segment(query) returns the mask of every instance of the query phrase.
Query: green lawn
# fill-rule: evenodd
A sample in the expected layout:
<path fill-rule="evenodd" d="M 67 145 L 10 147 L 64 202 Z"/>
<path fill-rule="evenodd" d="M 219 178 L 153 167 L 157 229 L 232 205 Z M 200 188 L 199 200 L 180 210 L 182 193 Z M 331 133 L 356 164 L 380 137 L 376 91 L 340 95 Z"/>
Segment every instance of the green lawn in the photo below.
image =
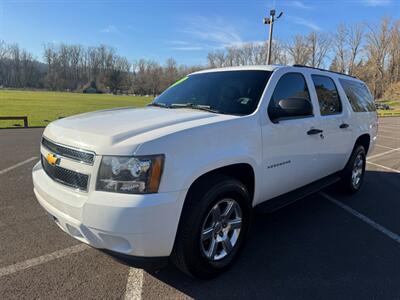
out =
<path fill-rule="evenodd" d="M 382 100 L 381 100 L 377 102 L 387 104 L 392 108 L 389 110 L 378 110 L 378 114 L 380 117 L 391 116 L 400 116 L 400 101 Z"/>
<path fill-rule="evenodd" d="M 400 109 L 396 109 L 392 110 L 378 110 L 378 113 L 379 117 L 388 117 L 393 116 L 400 117 Z"/>
<path fill-rule="evenodd" d="M 131 106 L 138 107 L 144 106 L 151 102 L 152 98 L 148 97 L 112 95 L 106 94 L 89 94 L 58 92 L 34 91 L 0 90 L 0 116 L 28 116 L 29 126 L 45 126 L 50 122 L 59 118 L 84 112 L 93 111 L 110 108 Z M 381 101 L 392 106 L 395 110 L 383 111 L 378 111 L 381 116 L 392 114 L 400 115 L 400 102 L 392 101 Z M 0 128 L 23 126 L 22 121 L 8 121 L 0 120 Z"/>
<path fill-rule="evenodd" d="M 377 102 L 385 104 L 387 104 L 392 107 L 395 107 L 400 108 L 400 101 L 386 100 L 381 100 Z"/>
<path fill-rule="evenodd" d="M 126 96 L 103 94 L 89 94 L 58 92 L 34 91 L 0 90 L 0 116 L 28 116 L 29 126 L 42 126 L 46 125 L 50 122 L 59 118 L 85 112 L 117 107 L 125 107 L 130 106 L 139 107 L 144 106 L 152 101 L 152 97 Z M 9 127 L 16 127 L 19 123 L 22 127 L 22 121 L 8 121 L 0 120 L 0 128 Z"/>

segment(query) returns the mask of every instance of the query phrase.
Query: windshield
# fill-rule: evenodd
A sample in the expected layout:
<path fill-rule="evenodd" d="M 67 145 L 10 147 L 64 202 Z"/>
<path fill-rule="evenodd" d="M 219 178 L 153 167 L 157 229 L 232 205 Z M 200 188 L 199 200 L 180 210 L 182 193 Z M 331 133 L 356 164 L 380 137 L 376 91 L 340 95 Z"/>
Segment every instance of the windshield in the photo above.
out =
<path fill-rule="evenodd" d="M 179 108 L 179 107 L 196 108 L 207 108 L 211 111 L 228 114 L 241 115 L 251 114 L 256 108 L 259 102 L 264 89 L 272 72 L 264 71 L 250 70 L 252 71 L 227 71 L 204 73 L 191 75 L 180 80 L 169 88 L 154 100 L 153 104 L 164 107 Z"/>

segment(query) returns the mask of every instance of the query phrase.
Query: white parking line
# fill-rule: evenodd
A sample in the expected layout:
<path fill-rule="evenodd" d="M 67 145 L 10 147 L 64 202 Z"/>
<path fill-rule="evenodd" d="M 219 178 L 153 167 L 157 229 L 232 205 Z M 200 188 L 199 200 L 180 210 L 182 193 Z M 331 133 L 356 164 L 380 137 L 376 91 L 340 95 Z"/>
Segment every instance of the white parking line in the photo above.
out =
<path fill-rule="evenodd" d="M 126 286 L 125 296 L 124 299 L 127 300 L 137 300 L 142 299 L 143 276 L 143 270 L 134 268 L 130 268 Z"/>
<path fill-rule="evenodd" d="M 14 264 L 6 267 L 0 268 L 0 278 L 4 276 L 12 274 L 26 269 L 46 263 L 56 259 L 64 257 L 68 255 L 80 252 L 90 248 L 85 244 L 80 244 L 71 247 L 38 257 Z"/>
<path fill-rule="evenodd" d="M 397 234 L 389 230 L 383 226 L 364 215 L 355 210 L 332 197 L 322 192 L 319 194 L 321 195 L 325 198 L 331 202 L 335 204 L 366 223 L 371 226 L 385 235 L 398 243 L 400 243 L 400 236 Z"/>
<path fill-rule="evenodd" d="M 400 132 L 400 127 L 399 129 L 398 127 L 399 131 L 387 130 L 383 129 L 379 129 L 379 132 L 383 132 L 394 133 Z"/>
<path fill-rule="evenodd" d="M 391 172 L 400 173 L 400 171 L 389 167 L 384 166 L 379 164 L 373 163 L 369 161 L 367 161 L 367 164 L 369 164 L 385 169 L 391 171 Z"/>
<path fill-rule="evenodd" d="M 379 137 L 384 138 L 391 139 L 395 140 L 400 141 L 400 138 L 396 138 L 382 135 L 378 135 L 378 139 Z"/>
<path fill-rule="evenodd" d="M 384 123 L 379 123 L 379 125 L 377 126 L 382 127 L 380 126 L 387 127 L 392 127 L 400 129 L 400 121 L 398 124 L 394 124 L 388 123 L 388 124 L 386 123 L 382 124 Z"/>
<path fill-rule="evenodd" d="M 376 158 L 392 153 L 400 150 L 400 148 L 397 148 L 381 153 L 371 156 L 368 157 L 368 159 L 372 159 Z"/>
<path fill-rule="evenodd" d="M 389 125 L 381 124 L 380 123 L 379 128 L 383 127 L 388 128 L 396 129 L 400 130 L 400 126 L 396 126 L 396 124 Z"/>
<path fill-rule="evenodd" d="M 2 175 L 14 169 L 19 167 L 32 161 L 38 159 L 38 157 L 32 157 L 24 161 L 18 163 L 12 166 L 2 170 L 0 170 L 0 175 Z"/>
<path fill-rule="evenodd" d="M 391 147 L 390 147 L 377 144 L 374 145 L 378 147 L 379 147 L 394 150 L 392 149 L 396 149 Z"/>

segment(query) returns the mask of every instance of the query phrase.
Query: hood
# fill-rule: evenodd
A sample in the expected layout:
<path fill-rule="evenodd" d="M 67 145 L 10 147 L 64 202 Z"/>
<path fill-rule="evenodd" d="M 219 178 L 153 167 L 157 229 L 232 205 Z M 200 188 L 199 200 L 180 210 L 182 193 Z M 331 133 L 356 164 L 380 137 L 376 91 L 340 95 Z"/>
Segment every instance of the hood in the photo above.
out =
<path fill-rule="evenodd" d="M 104 149 L 108 148 L 123 142 L 135 136 L 155 131 L 166 127 L 203 119 L 218 118 L 219 115 L 207 112 L 189 109 L 171 109 L 151 107 L 143 108 L 124 108 L 100 111 L 82 114 L 61 119 L 51 123 L 46 129 L 43 135 L 56 142 L 71 146 L 94 151 L 98 154 L 104 154 Z"/>

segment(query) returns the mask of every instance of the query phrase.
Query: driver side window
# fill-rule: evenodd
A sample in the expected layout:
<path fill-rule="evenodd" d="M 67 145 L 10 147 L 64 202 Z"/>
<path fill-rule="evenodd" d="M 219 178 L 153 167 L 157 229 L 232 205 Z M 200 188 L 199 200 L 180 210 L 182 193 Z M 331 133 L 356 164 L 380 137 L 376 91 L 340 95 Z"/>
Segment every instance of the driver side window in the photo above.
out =
<path fill-rule="evenodd" d="M 271 111 L 280 109 L 279 105 L 279 101 L 281 100 L 293 98 L 301 98 L 309 100 L 311 103 L 309 91 L 304 76 L 300 73 L 287 73 L 282 76 L 279 80 L 276 86 L 273 94 L 269 104 L 268 111 L 271 118 Z M 304 117 L 303 115 L 298 117 Z"/>

